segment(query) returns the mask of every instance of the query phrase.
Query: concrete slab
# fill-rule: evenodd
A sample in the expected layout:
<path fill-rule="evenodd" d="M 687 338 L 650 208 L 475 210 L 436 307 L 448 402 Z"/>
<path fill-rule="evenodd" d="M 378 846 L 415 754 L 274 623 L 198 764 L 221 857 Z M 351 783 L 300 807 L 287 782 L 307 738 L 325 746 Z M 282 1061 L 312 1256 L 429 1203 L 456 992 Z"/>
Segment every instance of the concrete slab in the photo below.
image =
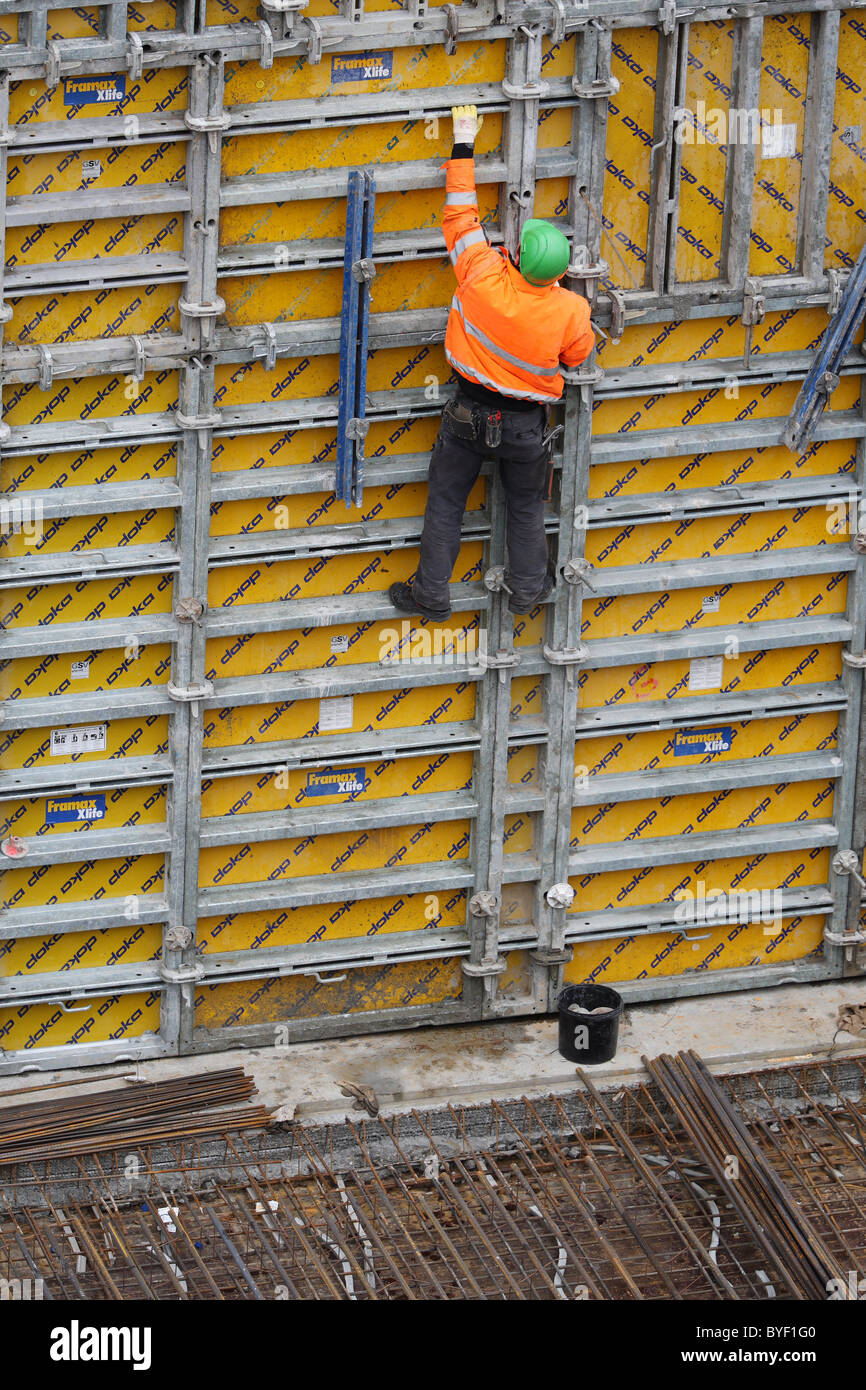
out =
<path fill-rule="evenodd" d="M 144 1081 L 241 1065 L 255 1078 L 262 1102 L 276 1111 L 276 1118 L 321 1124 L 360 1116 L 354 1100 L 341 1094 L 342 1083 L 373 1088 L 383 1116 L 422 1107 L 539 1095 L 574 1089 L 576 1068 L 557 1053 L 557 1019 L 545 1017 L 398 1032 L 267 1049 L 242 1049 L 202 1056 L 148 1060 L 135 1067 L 91 1068 L 3 1079 L 0 1106 L 15 1102 L 23 1089 L 48 1082 L 82 1079 L 81 1091 L 102 1089 L 110 1078 L 134 1077 Z M 591 1070 L 597 1084 L 619 1086 L 645 1076 L 640 1057 L 693 1048 L 711 1065 L 730 1071 L 786 1062 L 866 1052 L 866 1035 L 855 1037 L 836 1028 L 839 1010 L 844 1004 L 866 1004 L 866 978 L 841 982 L 819 983 L 631 1006 L 624 1014 L 616 1058 Z M 54 1092 L 35 1092 L 33 1100 L 49 1098 Z"/>

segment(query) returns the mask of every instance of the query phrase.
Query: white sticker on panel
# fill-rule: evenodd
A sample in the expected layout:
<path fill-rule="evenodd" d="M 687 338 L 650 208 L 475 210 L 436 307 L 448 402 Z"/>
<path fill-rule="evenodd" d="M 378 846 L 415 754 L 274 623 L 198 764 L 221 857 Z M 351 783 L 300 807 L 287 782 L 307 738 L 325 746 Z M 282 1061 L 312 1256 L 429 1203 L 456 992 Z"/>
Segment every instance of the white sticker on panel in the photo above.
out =
<path fill-rule="evenodd" d="M 352 729 L 354 721 L 353 705 L 354 701 L 354 696 L 345 696 L 320 700 L 320 710 L 318 724 L 320 732 Z"/>
<path fill-rule="evenodd" d="M 85 752 L 104 751 L 107 745 L 107 724 L 74 728 L 60 728 L 51 730 L 50 741 L 50 756 L 66 756 Z"/>
<path fill-rule="evenodd" d="M 767 160 L 793 157 L 796 153 L 798 128 L 796 124 L 764 123 L 762 127 L 762 148 L 761 155 L 762 159 Z"/>
<path fill-rule="evenodd" d="M 90 669 L 90 660 L 84 660 L 82 661 L 72 661 L 71 666 L 71 679 L 85 679 L 89 677 Z"/>
<path fill-rule="evenodd" d="M 720 656 L 703 658 L 695 658 L 690 662 L 689 673 L 689 691 L 706 690 L 718 690 L 722 686 L 724 657 Z"/>
<path fill-rule="evenodd" d="M 347 653 L 349 649 L 349 638 L 348 634 L 332 635 L 330 641 L 330 650 L 332 654 L 338 654 Z"/>
<path fill-rule="evenodd" d="M 720 599 L 719 595 L 709 595 L 703 597 L 701 601 L 701 608 L 703 612 L 718 612 L 720 608 Z"/>

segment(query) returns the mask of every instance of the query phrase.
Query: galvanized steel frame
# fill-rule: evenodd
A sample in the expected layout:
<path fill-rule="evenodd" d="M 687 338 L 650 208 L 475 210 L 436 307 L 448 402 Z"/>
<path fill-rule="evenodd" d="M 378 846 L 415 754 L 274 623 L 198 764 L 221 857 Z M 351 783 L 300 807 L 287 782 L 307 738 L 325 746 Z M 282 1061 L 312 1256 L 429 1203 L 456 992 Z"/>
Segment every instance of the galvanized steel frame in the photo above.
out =
<path fill-rule="evenodd" d="M 262 22 L 207 27 L 202 8 L 183 0 L 177 31 L 127 34 L 125 5 L 105 4 L 98 38 L 47 42 L 45 5 L 0 0 L 0 14 L 20 14 L 20 42 L 4 46 L 0 79 L 0 229 L 40 219 L 115 216 L 139 204 L 184 215 L 184 254 L 80 263 L 104 285 L 185 282 L 180 333 L 1 349 L 0 384 L 13 385 L 116 372 L 177 371 L 179 411 L 100 421 L 0 428 L 3 454 L 160 441 L 176 444 L 177 479 L 28 494 L 50 517 L 172 506 L 178 517 L 176 544 L 104 551 L 98 566 L 77 552 L 7 566 L 6 584 L 173 571 L 176 612 L 135 622 L 140 640 L 172 642 L 171 686 L 8 702 L 0 721 L 19 728 L 144 712 L 171 715 L 169 757 L 83 764 L 79 786 L 168 784 L 167 824 L 146 830 L 88 831 L 88 855 L 166 852 L 165 891 L 144 901 L 139 921 L 163 922 L 162 962 L 86 970 L 15 980 L 0 987 L 0 1003 L 89 997 L 159 988 L 163 999 L 160 1035 L 0 1059 L 0 1072 L 272 1042 L 273 1024 L 201 1032 L 194 1029 L 193 985 L 444 956 L 463 959 L 464 996 L 454 1003 L 292 1022 L 293 1039 L 551 1009 L 572 943 L 639 929 L 631 913 L 569 915 L 547 891 L 583 868 L 678 861 L 683 851 L 676 839 L 569 851 L 571 805 L 646 794 L 640 777 L 607 776 L 573 787 L 574 741 L 605 729 L 679 726 L 745 715 L 743 696 L 701 696 L 629 710 L 579 710 L 575 669 L 718 653 L 723 636 L 709 631 L 591 641 L 580 647 L 583 586 L 565 584 L 549 609 L 544 649 L 515 649 L 503 593 L 456 585 L 454 608 L 484 613 L 494 669 L 455 668 L 454 677 L 479 681 L 478 718 L 465 726 L 394 731 L 383 745 L 359 735 L 205 752 L 203 710 L 394 685 L 394 675 L 380 666 L 235 679 L 207 687 L 206 638 L 393 616 L 384 596 L 216 609 L 191 620 L 177 604 L 206 597 L 209 570 L 275 553 L 296 558 L 330 544 L 354 551 L 416 544 L 421 521 L 210 540 L 210 501 L 262 496 L 264 479 L 243 473 L 210 475 L 214 437 L 333 424 L 337 404 L 330 398 L 217 409 L 213 374 L 218 364 L 336 353 L 341 327 L 335 319 L 234 328 L 219 323 L 221 278 L 276 270 L 269 247 L 217 247 L 220 208 L 346 191 L 346 170 L 264 175 L 220 180 L 222 135 L 300 129 L 311 120 L 311 102 L 275 102 L 227 110 L 224 101 L 224 62 L 337 52 L 492 38 L 508 40 L 507 93 L 495 84 L 315 102 L 320 125 L 445 114 L 459 98 L 504 115 L 503 156 L 479 164 L 479 180 L 501 186 L 499 221 L 490 236 L 514 248 L 538 176 L 569 178 L 568 235 L 585 253 L 576 270 L 602 259 L 601 230 L 591 213 L 603 200 L 607 103 L 553 77 L 542 99 L 542 40 L 577 35 L 574 80 L 584 91 L 609 75 L 613 29 L 645 25 L 659 30 L 660 72 L 647 285 L 624 289 L 625 312 L 650 322 L 744 312 L 754 149 L 737 146 L 729 167 L 722 282 L 681 284 L 673 273 L 678 161 L 667 145 L 690 22 L 735 18 L 740 26 L 733 82 L 739 105 L 755 105 L 764 16 L 805 12 L 814 16 L 797 269 L 760 281 L 768 311 L 829 304 L 836 290 L 822 259 L 840 12 L 857 5 L 812 2 L 648 7 L 639 1 L 486 0 L 433 10 L 413 0 L 400 13 L 361 14 L 353 3 L 327 19 L 268 9 Z M 397 756 L 471 750 L 476 771 L 472 792 L 431 797 L 424 818 L 471 820 L 470 861 L 353 876 L 355 896 L 465 888 L 473 903 L 464 933 L 436 930 L 199 957 L 195 929 L 201 913 L 279 905 L 288 886 L 198 890 L 198 848 L 235 839 L 224 824 L 200 820 L 200 778 L 384 752 Z M 767 484 L 588 502 L 590 468 L 600 463 L 780 441 L 784 420 L 592 437 L 593 400 L 721 384 L 743 364 L 715 359 L 672 367 L 644 366 L 598 375 L 591 360 L 566 387 L 551 542 L 560 566 L 583 558 L 587 525 L 776 508 L 864 493 L 866 405 L 823 419 L 817 437 L 856 439 L 856 475 Z M 138 139 L 187 142 L 186 185 L 5 199 L 8 139 L 17 153 L 67 149 L 73 132 L 61 122 L 8 131 L 8 81 L 125 69 L 135 78 L 145 68 L 189 68 L 189 111 L 141 119 Z M 831 776 L 838 783 L 833 820 L 692 838 L 692 847 L 708 857 L 798 845 L 864 850 L 862 670 L 846 664 L 841 684 L 765 691 L 748 714 L 835 709 L 841 714 L 838 758 L 807 754 L 773 763 L 789 779 Z M 630 999 L 671 997 L 855 972 L 861 895 L 855 878 L 839 873 L 822 889 L 785 891 L 786 909 L 826 914 L 831 935 L 823 960 L 632 982 L 623 991 Z M 866 640 L 866 558 L 837 545 L 832 568 L 850 573 L 845 617 L 742 624 L 737 631 L 743 650 L 836 641 L 861 654 Z M 714 582 L 723 561 L 606 569 L 592 578 L 599 593 L 625 594 Z M 51 910 L 20 908 L 0 914 L 0 939 L 124 924 L 110 902 Z M 445 310 L 372 315 L 371 348 L 439 342 L 444 334 Z M 749 556 L 739 572 L 743 579 L 828 572 L 826 546 Z M 113 620 L 51 626 L 52 649 L 123 647 L 130 624 Z M 466 519 L 466 536 L 484 540 L 488 567 L 504 561 L 504 501 L 494 480 L 490 513 Z M 439 412 L 420 391 L 398 390 L 369 395 L 371 420 L 414 418 Z M 442 256 L 438 234 L 378 235 L 375 258 L 395 261 Z M 426 162 L 388 164 L 376 175 L 379 188 L 439 188 L 442 174 Z M 544 717 L 510 721 L 511 683 L 514 674 L 544 677 Z M 538 149 L 539 105 L 574 109 L 571 149 Z M 332 486 L 331 471 L 312 466 L 267 470 L 268 490 L 300 493 Z M 523 928 L 498 921 L 503 882 L 533 884 L 533 922 Z M 427 458 L 408 454 L 367 464 L 367 483 L 422 480 Z M 45 266 L 25 281 L 9 273 L 6 295 L 62 292 L 72 284 L 70 268 Z M 539 785 L 532 791 L 507 786 L 507 752 L 526 743 L 539 748 Z M 503 856 L 504 817 L 524 811 L 537 819 L 535 854 Z M 808 353 L 762 355 L 749 381 L 801 380 Z M 43 771 L 0 779 L 3 798 L 68 789 L 68 777 Z M 531 952 L 526 995 L 505 1000 L 496 987 L 506 952 Z M 37 626 L 3 633 L 0 654 L 6 659 L 45 651 L 46 630 Z M 397 800 L 351 806 L 353 824 L 400 824 L 407 808 Z M 305 243 L 281 271 L 339 264 L 342 245 Z M 79 148 L 126 142 L 110 118 L 75 122 Z M 40 843 L 32 862 L 68 863 L 80 855 L 80 835 Z M 572 284 L 592 301 L 595 322 L 611 323 L 611 300 L 576 272 Z M 291 880 L 292 902 L 327 902 L 334 889 L 311 880 Z M 756 763 L 719 767 L 719 784 L 754 785 L 762 779 Z M 257 842 L 287 833 L 265 816 L 251 816 L 243 828 Z M 671 927 L 670 904 L 640 910 L 647 932 Z M 401 684 L 437 685 L 442 672 L 413 666 Z M 863 376 L 862 356 L 852 352 L 842 371 Z M 306 834 L 325 823 L 310 812 L 302 818 Z"/>

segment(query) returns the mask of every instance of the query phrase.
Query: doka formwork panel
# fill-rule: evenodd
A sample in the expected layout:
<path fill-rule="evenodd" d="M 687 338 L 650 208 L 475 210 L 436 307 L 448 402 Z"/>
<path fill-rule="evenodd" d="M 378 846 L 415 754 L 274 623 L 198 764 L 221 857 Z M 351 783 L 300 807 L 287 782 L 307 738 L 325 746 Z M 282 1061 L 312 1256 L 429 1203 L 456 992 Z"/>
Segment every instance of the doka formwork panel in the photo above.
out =
<path fill-rule="evenodd" d="M 58 940 L 46 951 L 34 883 L 7 913 L 2 941 L 33 942 L 21 988 L 44 1011 L 2 1021 L 27 1061 L 100 1060 L 122 1049 L 207 1048 L 295 1037 L 545 1009 L 553 999 L 583 898 L 609 947 L 579 940 L 569 977 L 628 978 L 648 997 L 839 973 L 854 947 L 822 946 L 823 919 L 843 920 L 847 885 L 828 860 L 851 836 L 860 675 L 841 656 L 863 648 L 862 568 L 850 544 L 863 487 L 858 352 L 807 456 L 792 462 L 779 447 L 784 418 L 856 245 L 837 214 L 826 261 L 817 242 L 826 207 L 839 209 L 858 152 L 831 117 L 852 121 L 857 16 L 789 7 L 746 22 L 714 9 L 681 18 L 620 7 L 595 31 L 574 6 L 338 15 L 312 5 L 303 19 L 170 30 L 127 40 L 117 8 L 94 49 L 81 16 L 9 53 L 17 76 L 55 94 L 21 127 L 12 221 L 75 211 L 54 266 L 17 229 L 6 294 L 32 329 L 2 360 L 14 396 L 2 478 L 22 505 L 45 504 L 55 530 L 35 563 L 13 546 L 9 578 L 33 583 L 33 624 L 11 604 L 4 691 L 38 752 L 46 729 L 170 714 L 168 743 L 157 759 L 119 742 L 64 763 L 25 751 L 3 786 L 21 828 L 40 812 L 25 779 L 79 806 L 108 787 L 114 823 L 43 833 L 30 873 L 59 870 L 89 839 L 94 872 L 118 873 L 144 832 L 116 796 L 162 789 L 164 874 L 144 896 L 93 899 L 96 945 L 75 936 L 83 903 L 54 907 Z M 486 111 L 478 181 L 492 241 L 513 244 L 529 191 L 597 265 L 605 254 L 623 294 L 627 331 L 565 390 L 565 436 L 548 527 L 560 563 L 587 554 L 586 578 L 514 629 L 480 578 L 503 554 L 501 495 L 487 474 L 476 530 L 468 519 L 454 629 L 486 634 L 496 669 L 436 668 L 417 624 L 393 674 L 369 658 L 388 623 L 387 577 L 409 577 L 419 531 L 425 459 L 448 383 L 440 343 L 448 304 L 431 206 L 443 179 L 423 150 L 421 126 L 445 115 L 453 88 Z M 284 837 L 280 817 L 247 807 L 274 779 L 356 773 L 378 750 L 394 778 L 426 754 L 434 780 L 456 755 L 474 760 L 465 791 L 431 792 L 426 822 L 386 797 L 297 813 L 294 830 L 334 828 L 335 864 L 361 837 L 407 830 L 412 854 L 471 807 L 473 828 L 458 857 L 417 874 L 365 839 L 371 867 L 343 874 L 357 896 L 342 905 L 313 878 L 244 879 L 244 865 Z M 391 144 L 380 167 L 387 205 L 374 246 L 382 296 L 371 323 L 372 377 L 371 517 L 322 517 L 333 461 L 338 317 L 308 316 L 305 296 L 340 262 L 340 203 L 351 158 L 367 159 L 380 130 Z M 686 877 L 680 836 L 645 839 L 662 811 L 700 814 L 678 755 L 638 741 L 656 728 L 690 740 L 729 721 L 748 757 L 706 753 L 711 829 L 693 844 L 718 875 L 783 893 L 784 921 L 766 940 L 761 906 L 701 947 L 674 934 L 644 951 L 621 905 L 603 901 L 639 874 L 647 926 L 668 921 L 671 890 Z M 737 99 L 768 78 L 791 44 L 805 94 L 786 92 L 781 118 L 818 157 L 791 162 L 774 181 L 763 149 L 740 151 L 697 178 L 694 148 L 646 165 L 677 97 L 698 100 L 714 44 Z M 569 845 L 572 806 L 608 792 L 637 820 L 619 827 L 596 882 L 583 884 L 587 851 Z M 70 62 L 93 76 L 129 69 L 131 87 L 111 115 L 58 120 Z M 248 167 L 309 123 L 315 101 L 313 143 L 349 135 L 347 153 L 309 177 L 291 166 Z M 340 81 L 361 34 L 398 74 L 435 38 L 410 87 L 384 78 L 376 95 Z M 198 863 L 233 841 L 233 822 L 251 833 L 224 886 L 196 888 Z M 88 1006 L 76 1022 L 49 1004 L 61 950 Z M 313 733 L 319 701 L 375 703 L 345 730 Z M 86 277 L 99 277 L 100 343 L 76 299 L 74 250 Z M 136 611 L 149 566 L 173 582 L 164 613 Z M 767 251 L 749 209 L 772 198 L 782 239 Z M 764 322 L 742 325 L 747 273 L 762 276 Z M 176 315 L 130 339 L 145 305 L 139 286 Z M 198 778 L 223 787 L 220 820 L 199 819 Z M 74 189 L 67 158 L 74 128 L 94 182 Z M 549 904 L 546 889 L 578 871 L 574 912 Z M 502 898 L 498 919 L 467 912 L 469 895 L 485 889 Z M 144 980 L 155 997 L 145 1008 L 99 999 L 114 980 L 121 1002 Z M 581 787 L 575 765 L 590 730 L 602 740 L 588 748 L 596 791 Z M 575 280 L 608 324 L 612 305 L 591 276 Z M 776 774 L 786 782 L 766 827 L 754 819 Z M 111 225 L 123 197 L 136 215 L 160 206 L 161 231 L 131 217 Z M 450 887 L 444 914 L 407 889 Z M 132 905 L 165 928 L 160 936 L 125 924 Z M 686 236 L 665 229 L 665 178 Z M 585 94 L 610 72 L 621 84 L 606 100 Z M 148 537 L 161 525 L 169 548 L 147 555 Z M 145 178 L 116 190 L 136 159 Z M 27 66 L 44 37 L 44 71 Z M 264 524 L 281 506 L 290 524 Z M 140 234 L 144 257 L 123 244 Z"/>

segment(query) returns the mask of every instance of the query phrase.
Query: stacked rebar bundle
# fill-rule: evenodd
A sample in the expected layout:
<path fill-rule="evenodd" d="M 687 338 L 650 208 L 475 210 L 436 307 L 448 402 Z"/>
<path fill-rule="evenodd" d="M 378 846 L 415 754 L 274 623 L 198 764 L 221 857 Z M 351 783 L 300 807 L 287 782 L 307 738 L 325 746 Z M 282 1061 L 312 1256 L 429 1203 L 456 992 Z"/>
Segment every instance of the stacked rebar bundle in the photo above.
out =
<path fill-rule="evenodd" d="M 174 1077 L 151 1084 L 134 1083 L 120 1089 L 0 1107 L 0 1164 L 25 1162 L 88 1154 L 126 1146 L 266 1127 L 270 1117 L 265 1107 L 244 1105 L 256 1091 L 254 1083 L 240 1067 L 185 1077 Z"/>
<path fill-rule="evenodd" d="M 794 1298 L 813 1301 L 829 1299 L 830 1291 L 847 1287 L 847 1274 L 809 1222 L 783 1182 L 754 1143 L 727 1096 L 696 1053 L 691 1051 L 641 1060 L 698 1153 L 774 1270 L 783 1277 Z"/>

